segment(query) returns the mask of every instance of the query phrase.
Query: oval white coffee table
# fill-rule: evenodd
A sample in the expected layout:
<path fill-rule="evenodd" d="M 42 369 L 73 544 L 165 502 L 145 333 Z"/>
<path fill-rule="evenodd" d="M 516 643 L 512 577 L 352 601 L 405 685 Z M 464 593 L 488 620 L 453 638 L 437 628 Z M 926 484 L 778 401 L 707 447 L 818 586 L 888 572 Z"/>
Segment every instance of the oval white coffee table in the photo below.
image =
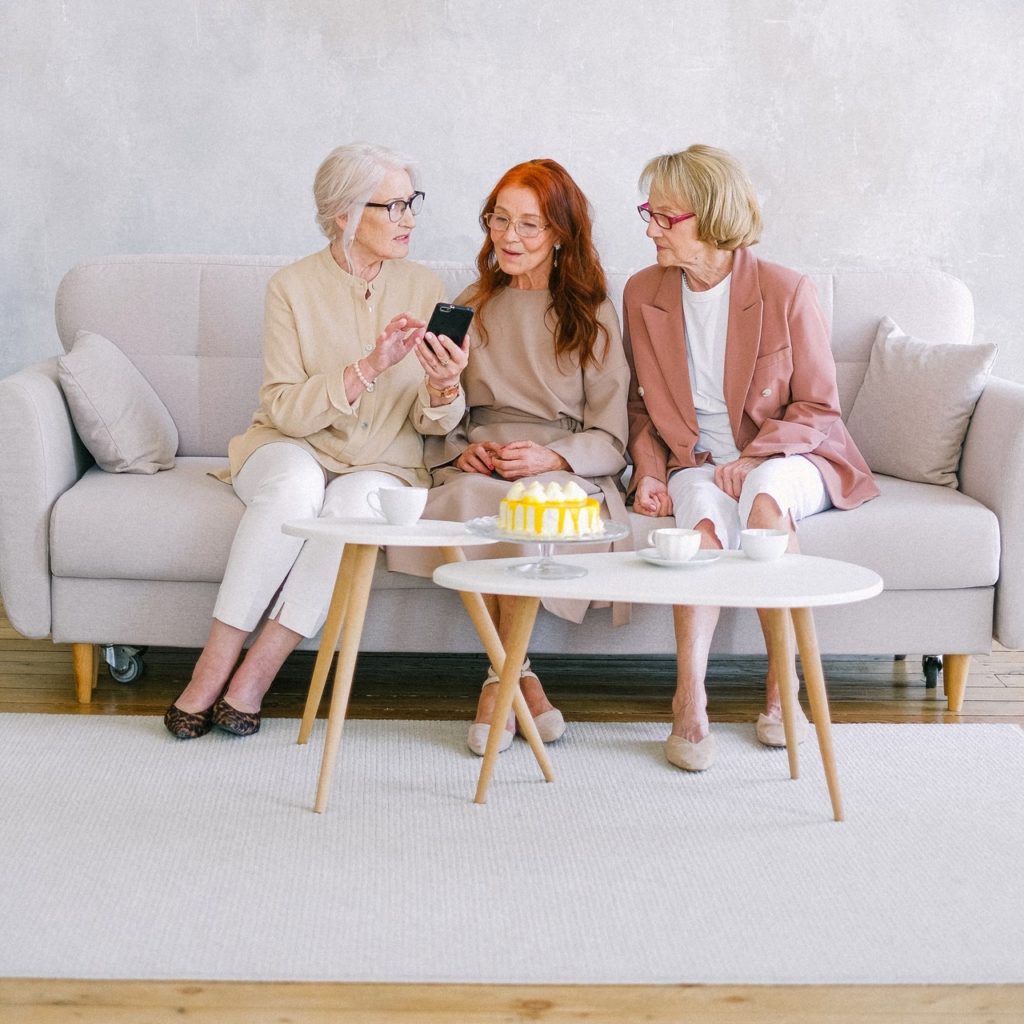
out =
<path fill-rule="evenodd" d="M 737 552 L 725 552 L 712 564 L 677 567 L 652 566 L 635 552 L 562 555 L 559 560 L 587 570 L 583 577 L 564 580 L 534 580 L 509 570 L 523 558 L 465 561 L 436 568 L 433 577 L 437 584 L 463 592 L 471 591 L 517 597 L 492 726 L 477 789 L 476 802 L 484 802 L 500 739 L 500 725 L 508 715 L 540 601 L 546 598 L 574 598 L 629 603 L 764 608 L 769 624 L 769 656 L 779 678 L 791 778 L 798 778 L 798 752 L 794 741 L 797 681 L 790 620 L 794 629 L 835 820 L 842 820 L 843 815 L 832 745 L 828 704 L 811 608 L 864 601 L 882 592 L 882 578 L 865 567 L 830 559 L 792 554 L 770 562 L 756 562 Z"/>
<path fill-rule="evenodd" d="M 383 546 L 423 547 L 438 548 L 449 563 L 464 561 L 462 547 L 494 544 L 494 540 L 469 532 L 463 523 L 423 519 L 410 526 L 393 526 L 379 519 L 318 518 L 290 521 L 281 528 L 287 534 L 315 540 L 327 540 L 344 546 L 314 668 L 298 739 L 301 745 L 308 741 L 321 700 L 334 654 L 339 651 L 314 810 L 321 814 L 326 808 L 336 756 L 342 733 L 378 550 Z M 471 591 L 460 595 L 496 672 L 505 660 L 504 649 L 479 592 Z M 510 697 L 519 725 L 547 779 L 554 777 L 545 750 L 520 689 L 517 682 Z"/>

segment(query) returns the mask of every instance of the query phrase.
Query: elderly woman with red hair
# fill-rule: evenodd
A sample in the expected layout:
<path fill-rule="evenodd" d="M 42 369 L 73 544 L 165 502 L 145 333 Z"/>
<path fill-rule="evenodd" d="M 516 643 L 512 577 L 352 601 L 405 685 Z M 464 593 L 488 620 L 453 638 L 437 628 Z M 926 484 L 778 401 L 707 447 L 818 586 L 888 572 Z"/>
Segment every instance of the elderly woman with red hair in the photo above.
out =
<path fill-rule="evenodd" d="M 617 479 L 625 467 L 629 374 L 617 316 L 607 293 L 606 279 L 593 243 L 589 202 L 567 171 L 552 159 L 536 159 L 514 166 L 501 177 L 484 202 L 480 221 L 486 235 L 477 259 L 478 280 L 455 300 L 475 308 L 469 362 L 462 378 L 468 406 L 463 423 L 444 438 L 434 438 L 424 451 L 434 482 L 425 514 L 427 518 L 457 520 L 494 514 L 512 482 L 526 478 L 563 483 L 572 480 L 590 494 L 604 497 L 604 516 L 626 522 L 626 512 Z M 552 707 L 527 661 L 520 684 L 544 741 L 558 740 L 566 728 L 561 713 Z M 497 678 L 492 668 L 485 681 L 467 743 L 474 752 L 483 755 L 497 694 Z M 488 596 L 489 608 L 504 641 L 509 623 L 508 598 Z M 568 618 L 579 618 L 584 602 L 548 608 Z M 500 749 L 512 743 L 514 722 L 510 715 Z"/>

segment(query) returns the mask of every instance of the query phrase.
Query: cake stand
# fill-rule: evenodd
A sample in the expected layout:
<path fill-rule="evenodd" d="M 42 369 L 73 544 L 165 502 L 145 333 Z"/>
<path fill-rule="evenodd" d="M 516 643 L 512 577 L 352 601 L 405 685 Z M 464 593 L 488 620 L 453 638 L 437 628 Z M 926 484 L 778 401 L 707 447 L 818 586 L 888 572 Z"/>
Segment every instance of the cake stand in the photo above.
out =
<path fill-rule="evenodd" d="M 599 544 L 619 540 L 629 535 L 629 529 L 625 525 L 609 520 L 603 520 L 604 531 L 598 535 L 535 540 L 507 532 L 497 527 L 497 516 L 486 516 L 469 520 L 464 524 L 470 532 L 489 539 L 538 546 L 540 556 L 537 560 L 510 565 L 506 571 L 525 578 L 547 580 L 557 580 L 581 577 L 587 574 L 586 567 L 557 562 L 552 558 L 555 544 Z"/>

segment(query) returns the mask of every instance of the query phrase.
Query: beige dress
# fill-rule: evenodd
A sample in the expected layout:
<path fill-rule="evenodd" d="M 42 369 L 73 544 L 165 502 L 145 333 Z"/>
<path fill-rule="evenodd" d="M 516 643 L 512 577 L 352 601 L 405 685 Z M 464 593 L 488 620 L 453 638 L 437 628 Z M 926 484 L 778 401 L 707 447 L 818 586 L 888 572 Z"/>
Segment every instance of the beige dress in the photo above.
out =
<path fill-rule="evenodd" d="M 374 389 L 350 403 L 345 393 L 344 369 L 369 352 L 391 318 L 402 312 L 427 320 L 435 303 L 443 298 L 443 282 L 430 270 L 409 260 L 385 260 L 371 283 L 341 270 L 327 248 L 279 270 L 270 280 L 266 293 L 263 360 L 264 376 L 251 426 L 229 442 L 229 471 L 216 475 L 229 481 L 253 451 L 269 442 L 286 441 L 309 451 L 327 471 L 338 475 L 363 470 L 387 472 L 415 486 L 429 486 L 431 480 L 423 464 L 423 434 L 445 435 L 460 421 L 466 408 L 462 394 L 447 406 L 431 407 L 421 365 L 412 353 L 377 377 Z"/>
<path fill-rule="evenodd" d="M 425 444 L 425 462 L 434 479 L 424 518 L 460 521 L 495 514 L 512 481 L 459 470 L 452 463 L 472 443 L 530 440 L 556 451 L 571 466 L 571 472 L 559 471 L 538 475 L 541 482 L 573 480 L 591 495 L 603 497 L 603 516 L 627 523 L 627 516 L 618 479 L 626 464 L 628 371 L 618 320 L 611 301 L 606 301 L 598 314 L 608 333 L 608 346 L 601 362 L 581 370 L 576 359 L 556 360 L 548 291 L 505 288 L 485 307 L 486 343 L 471 329 L 471 350 L 463 381 L 468 409 L 460 425 L 445 437 L 429 437 Z M 389 567 L 425 577 L 440 563 L 435 551 L 398 548 L 389 553 Z M 503 544 L 483 549 L 467 549 L 467 557 L 499 557 L 537 553 L 536 546 Z M 566 618 L 581 622 L 587 602 L 546 602 L 544 606 Z M 608 544 L 572 546 L 577 551 L 608 550 Z M 472 294 L 470 288 L 455 300 L 461 304 Z M 614 547 L 631 548 L 629 536 Z M 597 352 L 601 354 L 603 337 L 599 337 Z"/>

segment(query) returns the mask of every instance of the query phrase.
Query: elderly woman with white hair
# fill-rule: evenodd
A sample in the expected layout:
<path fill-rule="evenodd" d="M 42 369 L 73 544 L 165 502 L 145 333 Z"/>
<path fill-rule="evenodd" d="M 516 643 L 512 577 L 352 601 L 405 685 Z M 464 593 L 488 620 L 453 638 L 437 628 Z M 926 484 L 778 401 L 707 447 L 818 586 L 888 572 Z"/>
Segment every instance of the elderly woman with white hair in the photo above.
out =
<path fill-rule="evenodd" d="M 199 737 L 215 726 L 241 736 L 259 730 L 261 702 L 286 658 L 303 637 L 315 636 L 325 617 L 337 565 L 337 549 L 285 535 L 280 528 L 287 519 L 371 515 L 366 496 L 379 488 L 430 485 L 423 463 L 423 435 L 445 435 L 459 424 L 466 409 L 460 379 L 467 355 L 447 337 L 424 333 L 433 305 L 444 298 L 442 282 L 431 271 L 405 259 L 424 193 L 416 189 L 414 168 L 408 158 L 379 146 L 357 143 L 333 150 L 317 170 L 313 188 L 319 226 L 331 243 L 326 248 L 278 271 L 268 283 L 265 306 L 263 382 L 250 428 L 229 443 L 229 471 L 223 475 L 246 505 L 216 602 L 209 637 L 186 688 L 166 712 L 163 722 L 172 734 L 183 739 Z M 239 665 L 245 643 L 266 613 L 267 620 Z"/>
<path fill-rule="evenodd" d="M 744 527 L 785 530 L 790 551 L 797 551 L 796 523 L 828 508 L 850 509 L 879 494 L 870 472 L 842 421 L 828 330 L 811 281 L 799 273 L 755 257 L 749 248 L 758 241 L 762 218 L 750 179 L 730 153 L 698 144 L 682 152 L 656 157 L 642 171 L 640 185 L 650 198 L 638 208 L 657 253 L 657 263 L 630 278 L 624 292 L 624 339 L 632 373 L 628 411 L 634 511 L 649 516 L 675 516 L 676 526 L 699 531 L 704 549 L 736 548 Z M 706 709 L 705 674 L 719 608 L 680 606 L 673 608 L 677 650 L 677 687 L 672 706 L 674 724 L 664 749 L 669 762 L 688 771 L 705 770 L 716 754 Z M 768 674 L 766 710 L 757 721 L 756 736 L 766 746 L 784 746 L 778 681 Z M 807 733 L 807 721 L 799 714 L 798 737 Z"/>

